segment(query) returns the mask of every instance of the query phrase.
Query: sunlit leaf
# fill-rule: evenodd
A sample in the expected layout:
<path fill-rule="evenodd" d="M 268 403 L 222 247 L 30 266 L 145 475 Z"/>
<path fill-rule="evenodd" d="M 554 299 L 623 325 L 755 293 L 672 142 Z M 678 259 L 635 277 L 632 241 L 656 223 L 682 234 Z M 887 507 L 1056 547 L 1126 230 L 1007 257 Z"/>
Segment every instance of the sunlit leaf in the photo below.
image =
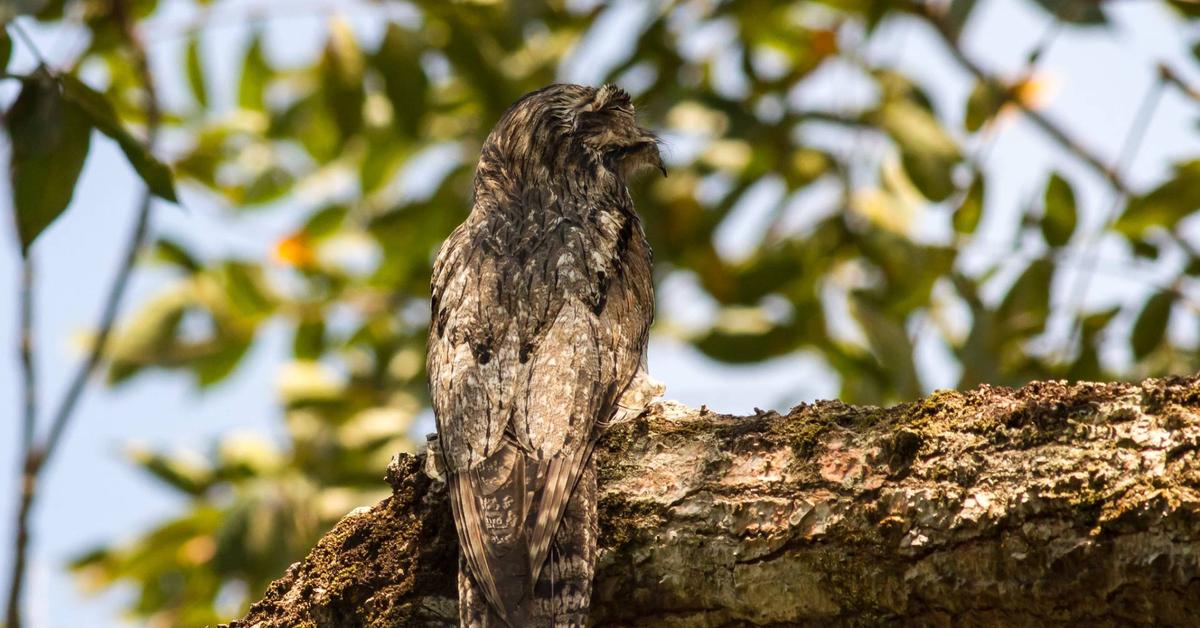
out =
<path fill-rule="evenodd" d="M 1001 87 L 980 81 L 976 83 L 968 99 L 964 122 L 967 131 L 976 132 L 981 128 L 999 112 L 1005 101 L 1004 94 Z"/>
<path fill-rule="evenodd" d="M 225 290 L 226 297 L 236 313 L 249 317 L 262 317 L 272 312 L 276 304 L 260 267 L 248 263 L 231 261 L 223 264 L 219 267 L 216 274 Z"/>
<path fill-rule="evenodd" d="M 297 326 L 293 341 L 293 354 L 296 359 L 305 360 L 314 360 L 319 358 L 325 350 L 325 323 L 323 319 L 304 320 Z"/>
<path fill-rule="evenodd" d="M 1044 213 L 1041 224 L 1043 236 L 1048 244 L 1055 247 L 1063 246 L 1069 241 L 1076 227 L 1077 214 L 1075 196 L 1068 182 L 1056 173 L 1050 179 L 1044 194 Z"/>
<path fill-rule="evenodd" d="M 910 101 L 901 100 L 886 103 L 878 113 L 879 123 L 897 142 L 905 170 L 918 189 L 931 201 L 943 201 L 956 190 L 952 176 L 954 168 L 961 160 L 961 154 L 956 144 L 929 111 Z"/>
<path fill-rule="evenodd" d="M 1130 342 L 1135 358 L 1143 359 L 1161 345 L 1166 336 L 1172 306 L 1175 300 L 1175 294 L 1166 290 L 1155 294 L 1148 299 L 1137 318 L 1130 338 Z"/>
<path fill-rule="evenodd" d="M 89 148 L 91 128 L 88 118 L 81 109 L 63 97 L 60 84 L 47 76 L 40 75 L 21 81 L 21 91 L 5 118 L 11 143 L 10 182 L 18 232 L 23 253 L 27 251 L 35 239 L 66 209 L 72 197 Z"/>
<path fill-rule="evenodd" d="M 190 38 L 186 50 L 186 72 L 189 86 L 193 97 L 198 105 L 205 109 L 208 105 L 207 89 L 201 60 L 200 43 L 201 39 L 198 35 Z"/>
<path fill-rule="evenodd" d="M 264 108 L 266 84 L 271 74 L 271 70 L 265 59 L 262 47 L 262 38 L 261 33 L 255 33 L 252 37 L 242 61 L 241 72 L 238 88 L 238 105 L 245 109 L 260 110 Z"/>
<path fill-rule="evenodd" d="M 129 453 L 129 457 L 146 472 L 175 489 L 189 495 L 198 496 L 203 494 L 211 485 L 214 479 L 211 470 L 188 459 L 171 457 L 138 447 Z"/>
<path fill-rule="evenodd" d="M 168 350 L 174 345 L 179 326 L 186 310 L 195 301 L 186 286 L 178 286 L 165 292 L 143 304 L 138 310 L 118 327 L 107 347 L 107 351 L 110 364 L 107 376 L 110 383 L 116 383 L 126 380 L 145 367 L 172 361 Z"/>
<path fill-rule="evenodd" d="M 114 109 L 105 97 L 71 75 L 65 75 L 61 77 L 63 84 L 63 92 L 67 100 L 79 108 L 96 128 L 117 142 L 131 165 L 153 194 L 176 203 L 177 199 L 172 173 L 168 167 L 152 155 L 143 143 L 132 135 L 120 122 Z"/>
<path fill-rule="evenodd" d="M 970 234 L 974 232 L 981 219 L 984 205 L 984 197 L 985 177 L 979 172 L 975 177 L 965 196 L 953 216 L 953 224 L 956 231 L 961 234 Z"/>

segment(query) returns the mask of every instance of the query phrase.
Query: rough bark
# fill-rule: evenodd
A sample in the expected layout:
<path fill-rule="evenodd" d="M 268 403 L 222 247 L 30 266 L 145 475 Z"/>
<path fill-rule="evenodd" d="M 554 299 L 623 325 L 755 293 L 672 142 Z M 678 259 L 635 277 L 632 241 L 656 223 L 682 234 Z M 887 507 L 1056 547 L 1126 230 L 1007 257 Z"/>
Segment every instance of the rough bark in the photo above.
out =
<path fill-rule="evenodd" d="M 1133 384 L 1037 383 L 1018 389 L 985 386 L 969 392 L 939 392 L 922 400 L 885 409 L 824 402 L 744 417 L 721 415 L 668 402 L 655 404 L 645 416 L 610 430 L 599 449 L 601 545 L 592 620 L 595 625 L 700 626 L 912 623 L 929 625 L 1194 624 L 1200 616 L 1200 389 L 1196 379 L 1166 379 Z M 393 496 L 348 515 L 280 579 L 235 627 L 454 625 L 456 545 L 444 488 L 424 475 L 421 458 L 401 454 L 387 470 Z"/>

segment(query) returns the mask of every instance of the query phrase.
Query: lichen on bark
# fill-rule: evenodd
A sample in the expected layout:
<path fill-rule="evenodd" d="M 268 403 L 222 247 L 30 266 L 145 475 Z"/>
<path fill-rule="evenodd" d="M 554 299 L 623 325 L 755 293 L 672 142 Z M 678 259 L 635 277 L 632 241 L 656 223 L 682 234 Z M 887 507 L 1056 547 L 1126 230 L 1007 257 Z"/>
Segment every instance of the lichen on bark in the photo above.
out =
<path fill-rule="evenodd" d="M 1009 625 L 1154 623 L 1187 625 L 1200 615 L 1200 383 L 1178 378 L 1127 384 L 1040 382 L 1016 389 L 983 386 L 968 392 L 941 391 L 921 400 L 884 409 L 825 402 L 799 405 L 786 414 L 722 415 L 669 402 L 655 404 L 645 416 L 612 429 L 597 448 L 602 496 L 600 506 L 602 556 L 597 571 L 592 618 L 596 626 L 705 626 L 908 623 Z M 233 627 L 455 625 L 456 541 L 443 488 L 423 474 L 421 458 L 400 454 L 387 470 L 393 496 L 347 515 L 302 561 L 293 565 Z"/>

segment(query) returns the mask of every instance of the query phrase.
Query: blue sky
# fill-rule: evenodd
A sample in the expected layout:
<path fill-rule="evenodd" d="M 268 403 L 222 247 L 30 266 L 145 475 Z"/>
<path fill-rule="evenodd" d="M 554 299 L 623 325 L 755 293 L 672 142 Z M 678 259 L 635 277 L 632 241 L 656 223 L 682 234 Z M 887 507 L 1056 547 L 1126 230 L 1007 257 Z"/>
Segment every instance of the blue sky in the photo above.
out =
<path fill-rule="evenodd" d="M 129 538 L 183 506 L 179 498 L 139 473 L 121 455 L 134 442 L 158 448 L 204 450 L 218 437 L 238 430 L 279 439 L 280 413 L 273 395 L 274 374 L 288 353 L 287 334 L 278 326 L 267 329 L 235 376 L 207 393 L 197 393 L 183 377 L 150 373 L 114 390 L 91 386 L 59 454 L 47 472 L 35 518 L 35 537 L 27 605 L 31 626 L 121 626 L 117 610 L 129 592 L 118 588 L 97 596 L 84 593 L 63 570 L 67 560 L 94 545 Z M 44 406 L 57 399 L 78 359 L 76 338 L 93 324 L 131 222 L 139 187 L 116 147 L 98 136 L 71 208 L 38 242 L 37 337 Z M 1066 30 L 1040 63 L 1058 87 L 1045 111 L 1110 161 L 1116 156 L 1155 61 L 1166 61 L 1198 85 L 1200 77 L 1186 47 L 1200 35 L 1161 12 L 1158 3 L 1113 3 L 1114 31 Z M 668 385 L 668 398 L 738 413 L 837 395 L 837 379 L 802 355 L 747 368 L 715 364 L 678 342 L 660 339 L 651 346 L 651 372 Z M 1011 241 L 1012 214 L 1043 184 L 1046 171 L 1059 169 L 1075 184 L 1087 225 L 1111 202 L 1110 192 L 1089 172 L 1067 158 L 1029 124 L 1016 117 L 1005 126 L 988 159 L 990 191 L 985 238 L 996 247 L 978 247 L 977 257 L 990 260 Z M 225 2 L 203 48 L 211 85 L 231 85 L 248 29 L 247 6 L 269 8 L 268 52 L 274 62 L 300 61 L 316 53 L 334 2 Z M 234 214 L 184 190 L 187 212 L 164 204 L 156 208 L 154 231 L 178 236 L 208 252 L 263 256 L 271 242 L 290 230 L 299 215 L 286 210 L 246 216 Z M 913 23 L 899 22 L 879 35 L 869 54 L 898 64 L 930 89 L 939 109 L 956 120 L 972 81 L 943 53 L 940 44 Z M 984 0 L 966 35 L 967 51 L 989 69 L 1015 75 L 1049 19 L 1024 1 Z M 1175 159 L 1200 154 L 1196 104 L 1168 91 L 1149 130 L 1141 154 L 1126 178 L 1141 187 L 1160 179 Z M 648 16 L 641 3 L 619 2 L 595 27 L 582 49 L 562 65 L 563 79 L 592 80 L 624 53 L 623 37 Z M 18 256 L 13 235 L 6 230 L 0 238 L 0 385 L 0 417 L 17 417 L 19 394 L 15 345 L 15 302 Z M 186 99 L 180 71 L 183 40 L 170 35 L 169 26 L 188 19 L 187 3 L 168 1 L 162 34 L 147 33 L 167 98 Z M 2 421 L 0 441 L 0 567 L 9 565 L 17 424 L 15 419 Z M 1089 302 L 1139 299 L 1148 291 L 1144 277 L 1103 271 Z M 769 188 L 762 199 L 739 209 L 721 236 L 734 248 L 757 237 L 764 206 L 772 202 Z M 804 94 L 813 106 L 845 103 L 850 96 L 834 66 Z M 922 343 L 921 358 L 929 388 L 953 384 L 955 371 L 934 343 Z M 355 3 L 341 3 L 358 36 L 377 37 L 385 12 Z M 53 59 L 69 58 L 79 41 L 71 32 L 33 30 L 40 47 Z M 691 311 L 675 312 L 679 317 L 703 316 L 706 304 L 684 277 L 664 288 Z M 154 293 L 166 279 L 151 269 L 138 272 L 124 309 Z M 1120 266 L 1126 251 L 1111 241 L 1099 248 L 1105 264 Z M 10 84 L 0 90 L 5 103 L 13 93 Z M 28 55 L 18 54 L 17 64 L 29 64 Z"/>

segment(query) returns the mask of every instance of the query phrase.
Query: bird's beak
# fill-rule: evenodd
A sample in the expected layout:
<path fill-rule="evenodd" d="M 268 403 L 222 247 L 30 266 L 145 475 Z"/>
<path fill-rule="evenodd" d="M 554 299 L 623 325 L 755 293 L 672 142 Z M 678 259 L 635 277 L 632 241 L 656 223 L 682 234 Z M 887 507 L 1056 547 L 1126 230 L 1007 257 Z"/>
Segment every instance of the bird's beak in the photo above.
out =
<path fill-rule="evenodd" d="M 664 163 L 661 156 L 660 143 L 658 136 L 651 132 L 643 129 L 640 139 L 642 143 L 647 145 L 644 150 L 646 154 L 646 162 L 655 167 L 665 178 L 668 174 Z"/>

